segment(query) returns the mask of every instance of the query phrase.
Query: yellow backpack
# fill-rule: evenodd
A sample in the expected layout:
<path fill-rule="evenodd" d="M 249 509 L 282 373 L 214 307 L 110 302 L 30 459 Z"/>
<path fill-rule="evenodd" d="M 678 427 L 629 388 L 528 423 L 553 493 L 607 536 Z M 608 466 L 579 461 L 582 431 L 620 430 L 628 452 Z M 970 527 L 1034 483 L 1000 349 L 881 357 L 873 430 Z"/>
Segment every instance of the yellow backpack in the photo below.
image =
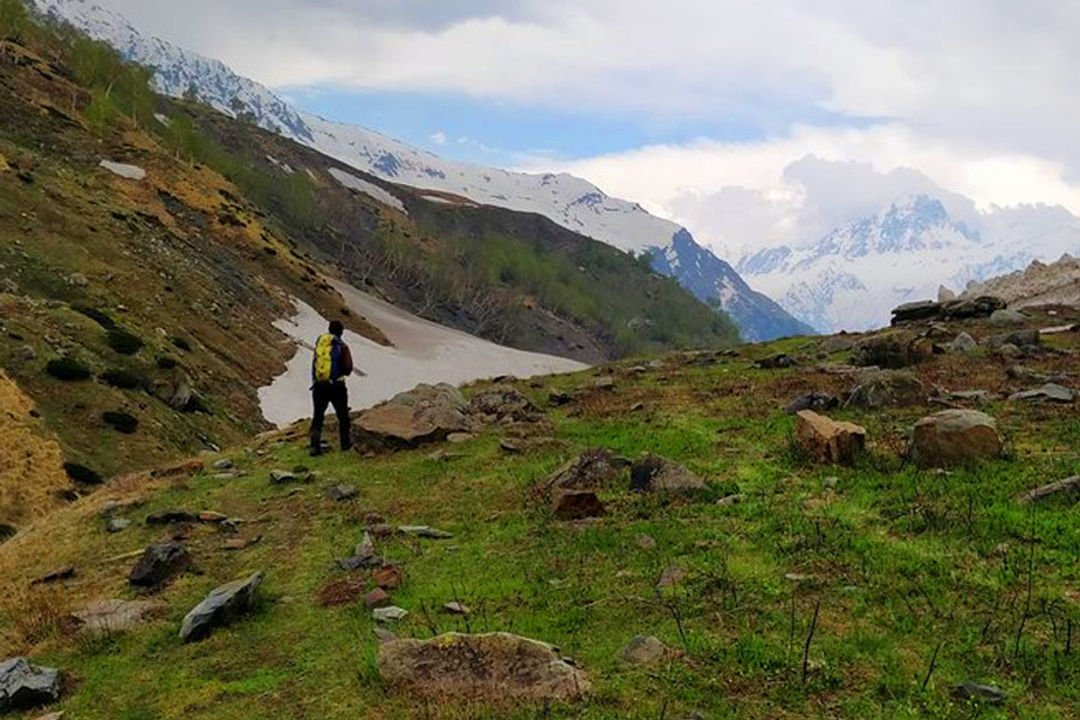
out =
<path fill-rule="evenodd" d="M 330 334 L 325 334 L 320 336 L 315 346 L 314 365 L 314 370 L 313 374 L 315 382 L 330 382 L 333 378 L 334 352 L 334 336 Z"/>

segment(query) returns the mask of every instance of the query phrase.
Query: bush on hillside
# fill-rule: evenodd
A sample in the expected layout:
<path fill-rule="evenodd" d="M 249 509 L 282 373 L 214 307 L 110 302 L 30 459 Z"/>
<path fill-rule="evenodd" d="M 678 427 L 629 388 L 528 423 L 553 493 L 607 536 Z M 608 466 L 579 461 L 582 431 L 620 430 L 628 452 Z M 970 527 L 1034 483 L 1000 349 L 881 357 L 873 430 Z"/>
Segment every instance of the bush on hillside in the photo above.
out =
<path fill-rule="evenodd" d="M 100 374 L 99 378 L 108 385 L 115 388 L 128 390 L 137 388 L 145 384 L 143 378 L 134 372 L 122 369 L 111 369 Z"/>
<path fill-rule="evenodd" d="M 84 364 L 72 358 L 60 358 L 49 362 L 46 367 L 46 371 L 50 376 L 63 381 L 81 381 L 89 379 L 92 375 L 90 368 Z"/>
<path fill-rule="evenodd" d="M 172 344 L 177 348 L 185 352 L 191 352 L 192 348 L 189 342 L 185 338 L 177 337 L 172 340 Z"/>
<path fill-rule="evenodd" d="M 168 356 L 161 356 L 156 359 L 156 364 L 159 369 L 166 370 L 171 370 L 176 368 L 179 364 L 175 358 Z"/>
<path fill-rule="evenodd" d="M 103 480 L 102 476 L 97 472 L 90 468 L 80 464 L 71 462 L 66 462 L 63 466 L 66 473 L 73 482 L 84 485 L 99 485 Z"/>
<path fill-rule="evenodd" d="M 113 330 L 117 328 L 116 322 L 107 314 L 99 309 L 86 306 L 77 305 L 72 308 L 77 312 L 93 320 L 106 330 Z"/>
<path fill-rule="evenodd" d="M 121 411 L 105 411 L 102 416 L 103 421 L 119 432 L 126 434 L 132 434 L 137 430 L 139 423 L 138 419 L 128 413 Z"/>
<path fill-rule="evenodd" d="M 144 343 L 140 338 L 133 334 L 124 330 L 118 329 L 112 329 L 107 336 L 107 343 L 115 352 L 125 355 L 133 355 L 137 353 L 144 347 Z"/>

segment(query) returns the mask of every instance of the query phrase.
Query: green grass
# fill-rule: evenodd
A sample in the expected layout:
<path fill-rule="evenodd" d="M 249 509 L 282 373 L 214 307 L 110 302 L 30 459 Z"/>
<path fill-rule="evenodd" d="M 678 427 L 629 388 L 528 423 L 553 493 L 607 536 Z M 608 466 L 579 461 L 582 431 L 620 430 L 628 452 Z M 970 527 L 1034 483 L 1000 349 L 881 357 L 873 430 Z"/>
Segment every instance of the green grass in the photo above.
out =
<path fill-rule="evenodd" d="M 712 718 L 838 717 L 843 718 L 1067 718 L 1080 711 L 1079 658 L 1068 637 L 1077 623 L 1078 509 L 1058 503 L 1027 509 L 1011 500 L 1015 493 L 1077 471 L 1077 453 L 1048 452 L 1075 439 L 1076 417 L 1060 407 L 993 408 L 1015 445 L 1040 444 L 1047 450 L 944 473 L 919 470 L 898 458 L 882 436 L 930 408 L 836 414 L 868 425 L 874 442 L 870 455 L 853 468 L 812 466 L 791 449 L 791 420 L 777 409 L 802 370 L 758 371 L 740 357 L 709 368 L 660 369 L 640 376 L 620 372 L 615 393 L 595 392 L 546 416 L 562 443 L 517 456 L 501 452 L 494 430 L 458 447 L 464 458 L 443 464 L 429 458 L 430 448 L 364 459 L 336 454 L 309 460 L 298 442 L 282 444 L 261 457 L 249 450 L 232 454 L 247 476 L 223 482 L 206 473 L 150 498 L 126 533 L 106 535 L 95 520 L 79 553 L 112 556 L 159 536 L 140 523 L 147 514 L 169 507 L 213 509 L 250 519 L 243 536 L 263 535 L 262 542 L 240 553 L 224 553 L 218 531 L 199 526 L 188 541 L 202 574 L 184 577 L 162 593 L 167 618 L 102 646 L 81 647 L 57 638 L 42 655 L 79 679 L 63 706 L 74 717 L 354 718 L 469 717 L 659 718 L 697 710 Z M 314 599 L 321 585 L 344 575 L 332 565 L 359 541 L 369 509 L 398 524 L 429 524 L 455 533 L 452 541 L 388 541 L 379 549 L 405 569 L 406 582 L 393 599 L 412 613 L 396 632 L 426 638 L 433 630 L 507 630 L 555 643 L 587 668 L 596 688 L 587 702 L 548 709 L 447 704 L 423 706 L 382 686 L 375 664 L 374 624 L 361 604 L 324 609 Z M 599 522 L 579 526 L 555 521 L 529 488 L 575 454 L 594 445 L 632 456 L 651 451 L 679 460 L 709 480 L 713 490 L 689 500 L 633 495 L 626 479 L 600 493 L 612 513 Z M 212 587 L 256 569 L 267 573 L 261 605 L 250 617 L 196 645 L 180 645 L 175 636 L 181 616 Z M 637 633 L 654 634 L 686 656 L 656 669 L 629 668 L 615 660 L 619 648 Z M 1000 685 L 1011 697 L 1001 708 L 962 706 L 950 698 L 950 688 L 968 679 Z M 309 486 L 270 486 L 268 471 L 306 464 L 322 476 Z M 542 405 L 550 388 L 590 387 L 592 375 L 552 378 L 545 388 L 525 388 Z M 325 486 L 354 482 L 362 491 L 357 500 L 337 505 L 321 495 Z M 658 592 L 655 581 L 672 565 L 688 572 L 683 583 Z M 474 609 L 468 624 L 436 610 L 453 599 Z M 815 607 L 821 606 L 802 681 L 803 648 Z M 111 568 L 113 592 L 126 596 L 122 568 Z M 737 490 L 743 502 L 726 507 L 715 500 Z M 657 540 L 654 550 L 638 546 L 641 533 Z M 646 410 L 626 410 L 640 400 Z"/>

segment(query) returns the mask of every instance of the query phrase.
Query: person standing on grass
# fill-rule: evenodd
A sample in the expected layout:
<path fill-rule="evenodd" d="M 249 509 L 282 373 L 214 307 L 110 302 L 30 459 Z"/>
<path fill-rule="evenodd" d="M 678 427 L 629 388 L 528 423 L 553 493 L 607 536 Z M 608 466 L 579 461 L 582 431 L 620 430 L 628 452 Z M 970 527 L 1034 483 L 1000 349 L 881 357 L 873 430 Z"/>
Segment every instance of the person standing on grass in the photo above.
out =
<path fill-rule="evenodd" d="M 312 366 L 312 392 L 314 409 L 310 437 L 310 451 L 312 456 L 320 455 L 322 451 L 322 428 L 327 407 L 332 404 L 338 420 L 341 450 L 346 451 L 352 447 L 351 428 L 346 380 L 354 371 L 352 356 L 349 348 L 342 340 L 344 329 L 342 322 L 334 320 L 329 325 L 328 333 L 321 335 L 315 345 Z"/>

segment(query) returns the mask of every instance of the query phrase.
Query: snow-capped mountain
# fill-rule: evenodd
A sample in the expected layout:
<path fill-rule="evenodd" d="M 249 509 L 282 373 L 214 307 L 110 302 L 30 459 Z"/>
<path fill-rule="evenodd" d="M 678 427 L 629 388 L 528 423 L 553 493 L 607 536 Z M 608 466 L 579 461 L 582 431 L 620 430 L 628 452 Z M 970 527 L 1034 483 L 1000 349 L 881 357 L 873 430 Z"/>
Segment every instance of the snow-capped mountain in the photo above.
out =
<path fill-rule="evenodd" d="M 958 288 L 1025 267 L 1035 259 L 1055 259 L 1065 252 L 1080 250 L 1080 220 L 1061 207 L 1027 206 L 978 213 L 974 221 L 962 221 L 951 216 L 941 201 L 925 194 L 897 200 L 882 212 L 844 224 L 806 248 L 771 247 L 742 258 L 737 270 L 779 301 L 786 310 L 821 331 L 863 330 L 887 324 L 891 309 L 906 302 L 936 298 L 940 287 Z"/>
<path fill-rule="evenodd" d="M 737 324 L 744 339 L 759 340 L 813 332 L 812 328 L 792 317 L 774 301 L 751 288 L 730 265 L 696 243 L 687 231 L 677 224 L 650 214 L 637 204 L 613 198 L 585 180 L 568 174 L 526 174 L 448 160 L 365 128 L 332 122 L 294 109 L 260 84 L 235 74 L 223 63 L 197 55 L 161 39 L 145 36 L 119 15 L 85 0 L 36 0 L 39 9 L 68 21 L 91 36 L 114 45 L 125 57 L 154 68 L 157 90 L 174 97 L 192 96 L 233 117 L 242 114 L 261 127 L 285 136 L 358 169 L 396 183 L 460 195 L 476 202 L 540 214 L 568 229 L 635 254 L 651 253 L 656 270 L 671 275 L 703 301 L 718 302 Z"/>

